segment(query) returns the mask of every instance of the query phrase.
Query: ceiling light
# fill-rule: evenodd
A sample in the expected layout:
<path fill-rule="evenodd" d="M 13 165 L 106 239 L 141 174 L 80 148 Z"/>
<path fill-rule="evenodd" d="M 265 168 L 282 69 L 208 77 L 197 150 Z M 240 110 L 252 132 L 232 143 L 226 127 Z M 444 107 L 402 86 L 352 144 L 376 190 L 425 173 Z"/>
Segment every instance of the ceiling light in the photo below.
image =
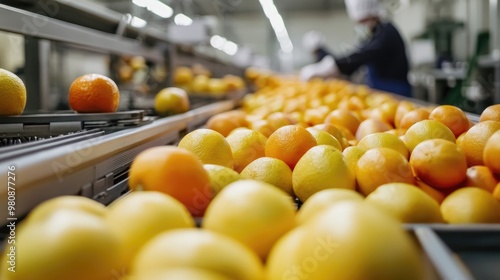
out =
<path fill-rule="evenodd" d="M 279 44 L 282 51 L 286 53 L 291 53 L 293 50 L 293 45 L 290 39 L 283 20 L 276 7 L 273 0 L 259 0 L 260 3 L 263 9 L 264 13 L 269 20 L 277 38 Z"/>
<path fill-rule="evenodd" d="M 211 46 L 231 56 L 235 55 L 238 51 L 239 48 L 237 44 L 223 37 L 218 35 L 215 35 L 211 37 L 210 42 Z"/>
<path fill-rule="evenodd" d="M 148 23 L 144 20 L 138 17 L 134 16 L 135 17 L 132 17 L 130 24 L 134 27 L 141 28 L 146 26 L 147 24 Z"/>
<path fill-rule="evenodd" d="M 132 3 L 140 7 L 142 7 L 146 8 L 151 12 L 163 18 L 170 18 L 173 14 L 174 13 L 172 8 L 158 0 L 132 0 Z"/>
<path fill-rule="evenodd" d="M 176 24 L 182 26 L 188 26 L 192 24 L 193 22 L 193 20 L 189 17 L 181 13 L 178 13 L 174 18 L 175 25 Z"/>

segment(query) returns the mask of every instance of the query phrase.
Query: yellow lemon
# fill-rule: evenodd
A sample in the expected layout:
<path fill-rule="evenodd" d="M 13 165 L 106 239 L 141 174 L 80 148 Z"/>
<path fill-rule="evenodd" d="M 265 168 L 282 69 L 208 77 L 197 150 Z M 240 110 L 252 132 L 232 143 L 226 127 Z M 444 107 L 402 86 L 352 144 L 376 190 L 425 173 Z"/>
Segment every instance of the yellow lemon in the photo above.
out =
<path fill-rule="evenodd" d="M 325 189 L 314 194 L 302 205 L 297 214 L 297 222 L 301 225 L 311 220 L 320 213 L 329 207 L 339 202 L 347 200 L 361 201 L 365 198 L 354 190 L 346 189 Z"/>
<path fill-rule="evenodd" d="M 236 172 L 240 172 L 251 162 L 258 158 L 265 156 L 265 146 L 267 138 L 260 132 L 245 128 L 239 128 L 232 131 L 226 138 L 227 141 L 231 148 L 234 161 L 234 169 Z"/>
<path fill-rule="evenodd" d="M 186 112 L 189 110 L 190 104 L 188 96 L 185 90 L 179 88 L 171 87 L 163 89 L 155 96 L 155 100 L 154 107 L 158 115 L 163 116 L 167 116 Z"/>
<path fill-rule="evenodd" d="M 0 104 L 0 116 L 19 115 L 23 113 L 26 103 L 27 96 L 26 92 L 26 88 L 22 80 L 18 76 L 11 72 L 0 68 L 0 97 L 2 101 Z"/>
<path fill-rule="evenodd" d="M 409 184 L 401 183 L 391 183 L 380 186 L 366 197 L 365 201 L 379 208 L 400 221 L 404 223 L 439 223 L 443 222 L 440 211 L 439 205 L 433 198 L 417 187 Z"/>
<path fill-rule="evenodd" d="M 235 171 L 227 167 L 218 165 L 210 164 L 204 164 L 204 167 L 210 177 L 211 187 L 214 193 L 215 194 L 219 193 L 223 188 L 232 183 L 241 179 L 242 177 Z"/>
<path fill-rule="evenodd" d="M 404 141 L 408 149 L 412 152 L 415 147 L 420 143 L 426 140 L 435 139 L 442 139 L 450 141 L 455 143 L 456 139 L 452 131 L 448 127 L 441 123 L 437 121 L 433 120 L 422 120 L 409 127 L 404 136 Z"/>
<path fill-rule="evenodd" d="M 167 194 L 153 191 L 144 191 L 140 192 L 134 192 L 114 202 L 109 208 L 109 212 L 106 218 L 106 222 L 114 234 L 119 237 L 122 243 L 121 247 L 125 257 L 125 262 L 128 265 L 142 246 L 149 240 L 158 234 L 168 230 L 179 228 L 187 228 L 196 226 L 194 220 L 187 209 L 183 204 Z"/>
<path fill-rule="evenodd" d="M 404 142 L 397 136 L 389 133 L 380 132 L 371 134 L 364 137 L 359 141 L 357 146 L 366 150 L 379 147 L 384 147 L 393 149 L 401 153 L 405 158 L 409 158 L 409 152 Z"/>
<path fill-rule="evenodd" d="M 324 145 L 319 145 L 308 150 L 301 158 L 293 170 L 292 179 L 294 193 L 303 203 L 312 195 L 322 190 L 332 188 L 355 189 L 355 177 L 349 168 L 343 157 L 342 152 L 332 146 Z"/>
<path fill-rule="evenodd" d="M 288 165 L 280 159 L 266 157 L 262 157 L 255 160 L 245 167 L 240 174 L 243 178 L 247 179 L 251 179 L 264 182 L 270 184 L 279 188 L 287 193 L 293 197 L 292 178 L 292 171 Z"/>
<path fill-rule="evenodd" d="M 233 168 L 234 164 L 231 148 L 224 136 L 216 131 L 209 129 L 198 129 L 189 133 L 182 138 L 177 147 L 183 148 L 192 152 L 205 164 L 214 164 Z"/>
<path fill-rule="evenodd" d="M 139 275 L 174 268 L 184 268 L 186 267 L 205 270 L 236 280 L 248 280 L 263 279 L 264 270 L 261 262 L 256 254 L 235 240 L 220 234 L 214 232 L 198 229 L 178 229 L 163 233 L 157 236 L 144 245 L 136 257 L 132 267 L 132 274 Z"/>
<path fill-rule="evenodd" d="M 339 150 L 340 151 L 342 151 L 342 146 L 338 140 L 330 134 L 328 132 L 312 128 L 307 128 L 307 129 L 313 136 L 316 140 L 318 145 L 329 145 Z"/>
<path fill-rule="evenodd" d="M 212 231 L 225 235 L 241 242 L 258 254 L 262 259 L 266 258 L 269 251 L 276 241 L 283 235 L 295 226 L 295 206 L 291 197 L 274 186 L 261 182 L 253 180 L 241 180 L 231 184 L 221 191 L 214 199 L 209 206 L 205 214 L 203 222 L 203 228 Z"/>
<path fill-rule="evenodd" d="M 367 150 L 357 146 L 351 146 L 349 147 L 348 147 L 342 152 L 345 160 L 354 175 L 355 173 L 358 160 L 361 158 L 366 151 Z"/>
<path fill-rule="evenodd" d="M 446 222 L 454 224 L 488 223 L 500 223 L 500 202 L 496 200 L 491 193 L 483 189 L 475 187 L 466 187 L 455 191 L 444 199 L 441 205 L 441 212 Z"/>

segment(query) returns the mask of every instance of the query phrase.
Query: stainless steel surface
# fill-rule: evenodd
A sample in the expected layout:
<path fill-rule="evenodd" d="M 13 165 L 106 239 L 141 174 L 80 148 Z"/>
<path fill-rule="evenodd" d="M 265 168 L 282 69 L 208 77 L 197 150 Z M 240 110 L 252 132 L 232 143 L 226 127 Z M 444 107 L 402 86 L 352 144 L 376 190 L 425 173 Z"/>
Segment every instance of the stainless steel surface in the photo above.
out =
<path fill-rule="evenodd" d="M 418 227 L 413 230 L 416 236 L 427 255 L 431 260 L 442 279 L 465 280 L 474 280 L 470 272 L 466 270 L 456 262 L 450 250 L 437 235 L 434 231 L 427 227 Z"/>
<path fill-rule="evenodd" d="M 7 166 L 16 166 L 16 205 L 20 208 L 16 208 L 16 217 L 21 217 L 42 201 L 56 196 L 82 193 L 93 193 L 82 178 L 94 178 L 93 183 L 104 179 L 101 175 L 114 168 L 130 163 L 134 156 L 146 147 L 165 145 L 167 140 L 172 139 L 172 133 L 176 134 L 187 127 L 188 123 L 206 120 L 212 115 L 235 108 L 235 101 L 223 101 L 198 108 L 183 114 L 157 120 L 149 124 L 136 128 L 121 131 L 75 143 L 37 152 L 32 154 L 5 160 L 0 162 L 0 168 L 7 171 Z M 7 188 L 1 188 L 0 193 L 0 204 L 7 205 Z M 7 211 L 0 211 L 0 219 L 5 222 L 7 217 Z M 2 172 L 0 176 L 0 181 L 7 182 L 7 172 Z M 104 162 L 110 163 L 107 167 L 99 165 Z"/>
<path fill-rule="evenodd" d="M 140 110 L 135 111 L 129 111 L 109 113 L 89 113 L 81 114 L 72 112 L 49 114 L 40 114 L 13 116 L 4 116 L 0 117 L 0 123 L 4 124 L 9 123 L 49 123 L 53 122 L 92 121 L 114 121 L 134 119 L 143 119 L 145 112 Z"/>
<path fill-rule="evenodd" d="M 145 45 L 139 41 L 113 35 L 72 24 L 15 8 L 0 4 L 0 29 L 5 31 L 28 35 L 33 37 L 75 44 L 99 50 L 115 53 L 134 55 L 139 55 L 158 62 L 163 62 L 164 58 L 162 51 L 156 48 L 152 48 Z"/>

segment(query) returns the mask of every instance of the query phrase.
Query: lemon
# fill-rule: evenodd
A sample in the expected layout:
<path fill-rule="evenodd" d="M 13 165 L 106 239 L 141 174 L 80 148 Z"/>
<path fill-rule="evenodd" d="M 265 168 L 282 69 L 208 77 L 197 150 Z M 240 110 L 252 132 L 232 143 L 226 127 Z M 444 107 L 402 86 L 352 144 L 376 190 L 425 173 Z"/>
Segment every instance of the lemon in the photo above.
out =
<path fill-rule="evenodd" d="M 0 98 L 3 102 L 0 102 L 0 116 L 19 115 L 23 113 L 26 103 L 27 96 L 26 92 L 26 88 L 22 80 L 18 76 L 11 72 L 0 68 Z"/>
<path fill-rule="evenodd" d="M 362 157 L 366 150 L 360 147 L 356 146 L 351 146 L 346 148 L 345 148 L 343 152 L 342 153 L 346 162 L 348 165 L 351 171 L 355 174 L 358 160 Z"/>
<path fill-rule="evenodd" d="M 182 138 L 177 147 L 183 148 L 192 152 L 205 164 L 214 164 L 233 168 L 234 164 L 231 148 L 224 136 L 216 131 L 209 129 L 198 129 L 189 133 Z"/>
<path fill-rule="evenodd" d="M 324 189 L 335 188 L 350 189 L 355 190 L 355 176 L 349 168 L 343 157 L 342 152 L 332 146 L 324 145 L 319 145 L 308 150 L 301 158 L 293 170 L 292 179 L 294 193 L 303 203 L 312 195 Z"/>
<path fill-rule="evenodd" d="M 405 158 L 409 158 L 409 152 L 404 142 L 397 136 L 389 133 L 380 132 L 376 133 L 370 134 L 362 138 L 359 142 L 357 146 L 366 150 L 379 147 L 384 147 L 393 149 L 401 153 Z"/>
<path fill-rule="evenodd" d="M 256 254 L 238 242 L 230 238 L 217 233 L 199 229 L 177 229 L 160 234 L 148 242 L 140 251 L 134 261 L 132 268 L 132 274 L 139 275 L 174 268 L 183 268 L 187 267 L 205 270 L 236 280 L 248 280 L 263 279 L 264 270 L 261 262 Z"/>
<path fill-rule="evenodd" d="M 166 280 L 164 279 L 173 280 L 231 280 L 231 278 L 215 273 L 205 270 L 198 269 L 192 268 L 173 268 L 175 269 L 170 269 L 152 272 L 153 273 L 146 273 L 139 275 L 126 277 L 126 278 L 122 280 Z"/>
<path fill-rule="evenodd" d="M 175 85 L 184 85 L 190 83 L 193 79 L 193 73 L 192 68 L 184 66 L 180 66 L 182 67 L 178 67 L 174 70 L 173 81 Z"/>
<path fill-rule="evenodd" d="M 167 230 L 179 228 L 185 228 L 194 227 L 195 223 L 189 212 L 183 204 L 170 196 L 159 192 L 151 191 L 144 191 L 142 192 L 134 192 L 114 202 L 109 208 L 109 212 L 106 218 L 106 222 L 114 234 L 119 237 L 122 244 L 121 246 L 124 253 L 127 266 L 141 247 L 149 240 L 158 234 Z"/>
<path fill-rule="evenodd" d="M 328 145 L 332 146 L 340 151 L 342 151 L 342 146 L 338 140 L 330 134 L 328 132 L 320 130 L 313 128 L 307 128 L 307 129 L 313 136 L 316 140 L 318 145 Z"/>
<path fill-rule="evenodd" d="M 500 223 L 500 202 L 496 200 L 492 194 L 483 189 L 475 187 L 466 187 L 455 191 L 445 198 L 441 205 L 441 212 L 446 222 L 454 224 L 486 223 Z"/>
<path fill-rule="evenodd" d="M 107 280 L 112 278 L 114 274 L 120 274 L 122 259 L 120 252 L 120 243 L 117 237 L 111 232 L 102 218 L 79 210 L 71 209 L 62 209 L 52 212 L 41 220 L 31 220 L 16 232 L 16 256 L 15 273 L 8 273 L 8 280 L 23 280 L 27 279 L 34 280 L 66 280 L 70 279 L 79 280 L 93 279 L 98 280 Z M 7 254 L 4 254 L 0 264 L 0 270 L 7 271 Z"/>
<path fill-rule="evenodd" d="M 417 187 L 406 183 L 391 183 L 380 186 L 366 197 L 366 202 L 367 202 L 379 208 L 400 221 L 404 223 L 439 223 L 443 222 L 440 211 L 439 204 L 431 197 Z"/>
<path fill-rule="evenodd" d="M 314 194 L 302 205 L 297 214 L 297 220 L 299 224 L 303 224 L 311 220 L 320 213 L 329 207 L 339 202 L 347 200 L 360 201 L 364 199 L 362 195 L 353 190 L 347 189 L 325 189 Z"/>
<path fill-rule="evenodd" d="M 260 132 L 245 128 L 239 128 L 232 131 L 226 138 L 231 148 L 234 161 L 234 169 L 236 172 L 240 172 L 251 162 L 258 158 L 265 156 L 265 146 L 267 138 Z"/>
<path fill-rule="evenodd" d="M 203 93 L 207 92 L 208 88 L 209 77 L 205 75 L 197 75 L 193 80 L 191 84 L 191 90 L 196 93 Z"/>
<path fill-rule="evenodd" d="M 239 180 L 242 178 L 237 172 L 227 167 L 218 165 L 210 164 L 204 164 L 204 167 L 210 177 L 211 187 L 215 195 L 218 193 L 229 184 Z"/>
<path fill-rule="evenodd" d="M 285 240 L 280 240 L 271 253 L 267 264 L 268 280 L 291 279 L 308 279 L 313 280 L 336 279 L 341 280 L 364 279 L 382 279 L 386 280 L 415 279 L 425 279 L 423 274 L 424 269 L 419 250 L 399 222 L 385 214 L 376 208 L 362 202 L 344 201 L 330 207 L 310 222 L 305 224 L 296 232 L 291 232 Z M 290 259 L 282 260 L 283 256 L 290 256 Z M 286 262 L 285 266 L 280 262 Z"/>
<path fill-rule="evenodd" d="M 452 131 L 448 127 L 441 123 L 437 121 L 433 120 L 422 120 L 412 125 L 407 131 L 404 136 L 404 142 L 410 152 L 420 143 L 426 140 L 435 139 L 442 139 L 450 141 L 455 143 L 456 139 Z"/>
<path fill-rule="evenodd" d="M 284 161 L 274 158 L 266 157 L 262 157 L 255 160 L 245 167 L 240 174 L 243 178 L 256 180 L 270 184 L 279 188 L 287 193 L 293 197 L 292 178 L 292 171 L 288 165 Z"/>
<path fill-rule="evenodd" d="M 291 197 L 274 186 L 261 182 L 253 180 L 240 180 L 229 185 L 220 192 L 214 199 L 209 206 L 205 214 L 202 226 L 206 229 L 212 231 L 225 235 L 239 241 L 255 252 L 264 260 L 275 242 L 284 234 L 290 230 L 295 226 L 295 206 Z"/>
<path fill-rule="evenodd" d="M 188 96 L 185 90 L 179 88 L 173 87 L 163 89 L 155 96 L 155 100 L 154 107 L 157 114 L 161 116 L 167 116 L 186 112 L 189 110 L 190 104 Z"/>
<path fill-rule="evenodd" d="M 32 220 L 39 221 L 44 219 L 50 216 L 53 212 L 64 209 L 77 210 L 82 211 L 89 214 L 96 215 L 97 217 L 104 218 L 108 212 L 105 206 L 89 198 L 84 197 L 80 196 L 62 196 L 53 198 L 46 201 L 37 206 L 34 210 L 32 210 L 28 216 L 26 221 L 28 222 Z"/>

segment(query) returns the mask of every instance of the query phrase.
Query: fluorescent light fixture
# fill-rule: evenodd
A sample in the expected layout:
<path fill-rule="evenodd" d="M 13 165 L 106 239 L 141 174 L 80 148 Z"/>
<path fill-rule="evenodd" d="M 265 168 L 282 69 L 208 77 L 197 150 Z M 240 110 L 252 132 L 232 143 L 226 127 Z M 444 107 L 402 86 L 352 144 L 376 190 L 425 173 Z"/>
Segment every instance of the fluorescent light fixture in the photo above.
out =
<path fill-rule="evenodd" d="M 238 51 L 239 48 L 237 44 L 223 37 L 218 35 L 215 35 L 211 37 L 210 42 L 211 46 L 221 51 L 222 51 L 231 56 L 235 55 Z"/>
<path fill-rule="evenodd" d="M 132 0 L 132 3 L 140 7 L 142 7 L 146 8 L 151 12 L 163 18 L 170 18 L 173 14 L 174 12 L 172 8 L 158 0 Z"/>
<path fill-rule="evenodd" d="M 132 17 L 130 24 L 134 27 L 141 28 L 146 26 L 147 24 L 148 23 L 144 20 L 138 17 L 134 16 L 135 17 Z"/>
<path fill-rule="evenodd" d="M 264 13 L 269 20 L 277 38 L 279 44 L 282 51 L 286 53 L 291 53 L 293 50 L 293 45 L 290 39 L 285 25 L 283 20 L 274 3 L 273 0 L 259 0 L 260 3 L 263 9 Z"/>
<path fill-rule="evenodd" d="M 193 22 L 193 20 L 189 17 L 181 13 L 178 13 L 174 18 L 175 25 L 176 24 L 182 26 L 188 26 L 192 24 Z"/>

